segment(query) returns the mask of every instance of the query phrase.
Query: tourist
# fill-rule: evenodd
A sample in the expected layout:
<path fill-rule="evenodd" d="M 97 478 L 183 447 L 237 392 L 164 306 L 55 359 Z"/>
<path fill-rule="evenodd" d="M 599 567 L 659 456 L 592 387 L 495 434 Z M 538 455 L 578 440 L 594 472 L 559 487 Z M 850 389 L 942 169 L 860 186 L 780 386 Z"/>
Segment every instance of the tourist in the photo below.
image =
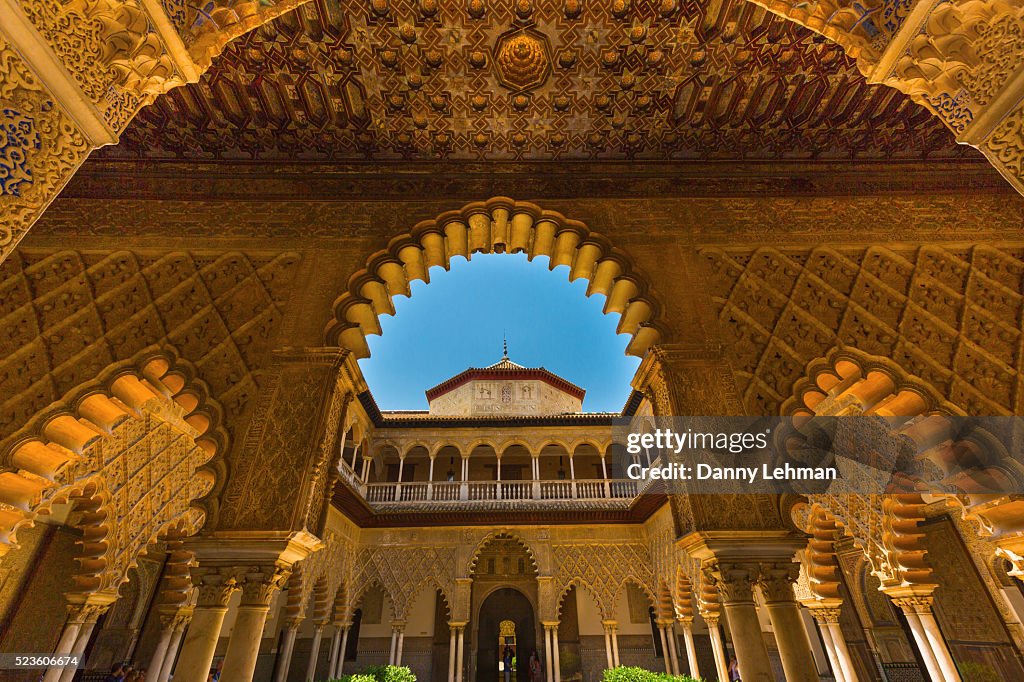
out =
<path fill-rule="evenodd" d="M 737 660 L 735 658 L 731 658 L 728 669 L 729 677 L 730 682 L 738 682 L 741 680 L 739 668 Z"/>
<path fill-rule="evenodd" d="M 541 665 L 536 651 L 534 650 L 531 654 L 529 662 L 529 672 L 530 682 L 543 682 L 543 678 L 541 669 Z"/>
<path fill-rule="evenodd" d="M 121 663 L 117 663 L 112 666 L 110 674 L 105 678 L 104 682 L 124 682 L 125 676 L 124 665 Z"/>
<path fill-rule="evenodd" d="M 514 657 L 511 647 L 506 645 L 504 649 L 503 660 L 503 669 L 505 682 L 511 682 L 511 676 Z"/>

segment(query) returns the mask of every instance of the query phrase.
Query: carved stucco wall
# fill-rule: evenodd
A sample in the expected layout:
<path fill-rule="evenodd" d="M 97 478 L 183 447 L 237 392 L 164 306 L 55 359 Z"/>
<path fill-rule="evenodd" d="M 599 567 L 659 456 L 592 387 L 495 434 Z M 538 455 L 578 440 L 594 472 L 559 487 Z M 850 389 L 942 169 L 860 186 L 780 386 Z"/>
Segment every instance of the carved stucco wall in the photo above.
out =
<path fill-rule="evenodd" d="M 839 154 L 863 152 L 863 134 L 888 127 L 901 129 L 900 138 L 880 145 L 885 159 L 904 153 L 909 132 L 924 130 L 920 153 L 949 150 L 948 140 L 902 99 L 890 103 L 900 114 L 885 126 L 868 111 L 854 112 L 864 102 L 877 110 L 885 97 L 849 96 L 849 87 L 865 87 L 836 49 L 807 39 L 806 33 L 746 8 L 732 15 L 667 2 L 647 17 L 627 2 L 586 14 L 578 3 L 482 4 L 444 13 L 438 5 L 405 3 L 343 6 L 334 15 L 316 5 L 276 27 L 292 35 L 309 29 L 315 38 L 290 52 L 304 75 L 316 44 L 327 42 L 335 59 L 317 58 L 332 84 L 299 81 L 308 106 L 301 119 L 330 118 L 327 132 L 279 136 L 292 153 L 336 144 L 357 149 L 360 157 L 377 153 L 376 128 L 399 122 L 386 141 L 386 158 L 410 158 L 424 152 L 445 157 L 456 147 L 468 159 L 490 148 L 490 158 L 559 157 L 563 148 L 586 157 L 703 156 L 741 125 L 720 126 L 720 119 L 745 119 L 742 133 L 725 145 L 734 159 L 753 153 L 816 155 L 837 146 L 831 136 L 848 123 L 851 140 L 842 140 Z M 0 96 L 6 121 L 3 158 L 14 178 L 0 189 L 7 226 L 0 236 L 0 254 L 5 258 L 92 147 L 113 143 L 137 111 L 161 93 L 198 78 L 229 41 L 297 7 L 302 1 L 214 4 L 201 12 L 177 2 L 105 0 L 94 3 L 25 2 L 4 11 L 12 32 L 0 46 L 9 88 Z M 823 23 L 851 21 L 828 31 L 802 5 L 762 2 L 787 19 L 813 27 L 841 44 L 874 79 L 908 92 L 983 153 L 1020 189 L 1019 56 L 1003 44 L 1021 23 L 1020 11 L 995 0 L 952 3 L 925 1 L 888 8 L 884 32 L 871 21 L 857 22 L 858 9 L 829 2 Z M 228 77 L 215 82 L 223 118 L 237 124 L 252 94 Z M 251 155 L 266 143 L 255 130 L 243 135 L 217 129 L 213 146 L 238 138 Z M 289 117 L 281 103 L 293 95 L 279 91 L 263 97 L 269 120 Z M 744 88 L 743 75 L 772 63 L 792 80 L 784 86 L 763 73 Z M 784 112 L 784 121 L 768 121 L 757 103 L 783 91 L 791 100 L 764 105 Z M 240 53 L 261 65 L 272 62 L 255 38 Z M 676 131 L 713 121 L 696 142 Z M 920 35 L 897 31 L 909 17 L 920 24 Z M 815 101 L 827 101 L 829 111 L 809 114 Z M 735 99 L 749 87 L 751 101 L 739 108 Z M 850 39 L 851 32 L 867 30 L 871 39 Z M 342 140 L 331 140 L 332 125 L 342 129 Z M 825 77 L 837 69 L 847 71 L 844 78 Z M 519 45 L 523 55 L 515 56 L 505 45 Z M 155 139 L 188 138 L 181 131 Z M 714 102 L 710 113 L 695 102 Z M 30 55 L 32 66 L 26 66 L 18 55 Z M 164 120 L 186 121 L 174 113 Z M 494 90 L 510 96 L 490 98 Z"/>
<path fill-rule="evenodd" d="M 88 155 L 90 145 L 54 95 L 43 85 L 4 37 L 0 35 L 0 132 L 0 253 L 0 261 L 9 256 L 15 245 Z"/>
<path fill-rule="evenodd" d="M 790 396 L 793 384 L 808 363 L 839 344 L 847 344 L 874 355 L 892 358 L 911 374 L 920 377 L 970 414 L 1018 414 L 1024 407 L 1019 362 L 1024 263 L 1019 249 L 979 245 L 956 247 L 934 245 L 904 248 L 873 247 L 836 249 L 827 246 L 790 252 L 769 247 L 744 251 L 704 250 L 712 272 L 710 285 L 747 409 L 755 414 L 777 414 L 780 402 Z"/>

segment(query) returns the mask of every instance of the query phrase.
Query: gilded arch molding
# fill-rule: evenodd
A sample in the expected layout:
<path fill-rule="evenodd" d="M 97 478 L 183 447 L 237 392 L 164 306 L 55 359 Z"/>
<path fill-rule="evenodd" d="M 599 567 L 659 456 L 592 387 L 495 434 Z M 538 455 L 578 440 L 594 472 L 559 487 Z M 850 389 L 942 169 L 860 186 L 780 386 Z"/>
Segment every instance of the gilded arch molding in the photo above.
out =
<path fill-rule="evenodd" d="M 417 280 L 429 282 L 429 267 L 448 269 L 452 258 L 460 256 L 470 260 L 475 253 L 525 253 L 532 259 L 539 256 L 549 256 L 551 269 L 564 265 L 570 268 L 569 281 L 584 278 L 589 282 L 587 296 L 597 293 L 607 296 L 604 313 L 618 313 L 621 317 L 616 333 L 631 335 L 626 353 L 640 357 L 666 335 L 666 327 L 660 316 L 663 308 L 643 276 L 625 253 L 611 245 L 609 240 L 582 223 L 529 203 L 496 196 L 488 201 L 468 204 L 459 210 L 445 213 L 432 220 L 419 223 L 409 232 L 391 240 L 386 249 L 370 256 L 364 269 L 349 278 L 348 290 L 334 302 L 334 319 L 326 328 L 326 344 L 345 347 L 360 358 L 369 357 L 366 335 L 382 333 L 378 316 L 395 312 L 392 300 L 395 295 L 410 295 L 410 282 Z"/>
<path fill-rule="evenodd" d="M 1019 551 L 1022 541 L 1020 530 L 1024 512 L 1016 495 L 981 494 L 957 482 L 962 491 L 956 495 L 937 491 L 926 498 L 921 493 L 875 494 L 826 494 L 809 496 L 811 506 L 802 508 L 800 526 L 812 536 L 808 548 L 811 586 L 821 599 L 835 599 L 834 545 L 840 527 L 862 550 L 884 589 L 929 584 L 931 573 L 918 524 L 925 519 L 925 507 L 929 501 L 943 501 L 960 509 L 965 517 L 979 523 L 983 534 L 991 537 L 997 554 L 1009 559 L 1020 572 Z M 975 466 L 1021 484 L 1019 471 L 1005 465 L 1007 452 L 988 453 L 976 440 L 960 440 L 948 426 L 948 418 L 965 414 L 925 380 L 907 373 L 894 361 L 841 346 L 808 366 L 807 376 L 795 384 L 793 397 L 783 406 L 784 415 L 867 415 L 912 417 L 895 428 L 916 445 L 916 460 L 929 463 L 944 481 L 956 472 L 954 463 L 968 451 L 976 458 Z"/>
<path fill-rule="evenodd" d="M 119 363 L 107 369 L 97 379 L 75 389 L 0 444 L 0 555 L 16 547 L 16 530 L 34 522 L 39 515 L 59 513 L 62 505 L 68 512 L 65 522 L 82 530 L 83 537 L 73 593 L 83 596 L 102 594 L 114 596 L 142 552 L 159 539 L 175 540 L 198 533 L 208 515 L 201 499 L 214 489 L 227 441 L 218 406 L 209 399 L 205 386 L 192 378 L 192 369 L 167 352 L 148 352 L 131 362 Z"/>

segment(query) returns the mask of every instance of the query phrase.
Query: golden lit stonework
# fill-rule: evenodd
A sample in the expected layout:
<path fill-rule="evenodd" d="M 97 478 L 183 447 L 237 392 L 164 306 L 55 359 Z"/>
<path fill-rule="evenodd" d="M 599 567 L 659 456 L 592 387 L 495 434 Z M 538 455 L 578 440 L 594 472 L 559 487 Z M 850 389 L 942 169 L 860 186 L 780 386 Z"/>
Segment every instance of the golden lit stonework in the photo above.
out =
<path fill-rule="evenodd" d="M 544 35 L 530 29 L 517 29 L 500 36 L 495 49 L 496 59 L 496 71 L 500 83 L 511 90 L 518 91 L 531 90 L 544 84 L 551 72 L 551 60 L 549 42 Z"/>

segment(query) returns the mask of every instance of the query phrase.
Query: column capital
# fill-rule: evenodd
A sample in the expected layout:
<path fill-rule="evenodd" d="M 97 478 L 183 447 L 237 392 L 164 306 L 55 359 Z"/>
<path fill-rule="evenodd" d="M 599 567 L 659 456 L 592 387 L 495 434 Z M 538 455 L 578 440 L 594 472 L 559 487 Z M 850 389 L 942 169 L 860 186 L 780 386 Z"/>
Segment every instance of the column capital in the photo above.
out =
<path fill-rule="evenodd" d="M 233 570 L 222 567 L 209 567 L 195 566 L 190 568 L 192 582 L 198 591 L 197 606 L 202 607 L 219 607 L 226 608 L 233 593 L 241 588 L 239 578 Z"/>
<path fill-rule="evenodd" d="M 69 622 L 80 624 L 93 623 L 110 608 L 112 601 L 103 600 L 97 601 L 90 596 L 84 602 L 78 603 L 70 603 L 66 605 Z"/>
<path fill-rule="evenodd" d="M 710 628 L 715 628 L 718 626 L 720 619 L 720 613 L 705 612 L 701 612 L 701 616 L 705 623 Z"/>
<path fill-rule="evenodd" d="M 830 623 L 839 623 L 841 612 L 840 606 L 830 606 L 808 607 L 809 612 L 818 624 L 822 625 L 826 625 Z"/>
<path fill-rule="evenodd" d="M 758 583 L 766 602 L 791 602 L 796 600 L 793 586 L 799 578 L 800 564 L 792 562 L 773 562 L 760 565 L 760 574 Z"/>
<path fill-rule="evenodd" d="M 162 628 L 173 629 L 186 626 L 191 620 L 193 612 L 193 608 L 189 606 L 187 607 L 163 608 L 158 609 L 158 618 Z"/>
<path fill-rule="evenodd" d="M 928 614 L 932 613 L 933 595 L 911 595 L 892 598 L 893 603 L 902 609 L 906 614 Z"/>
<path fill-rule="evenodd" d="M 240 585 L 242 593 L 241 604 L 247 606 L 269 607 L 274 594 L 285 584 L 291 573 L 291 568 L 280 564 L 253 566 L 240 569 L 241 578 Z"/>
<path fill-rule="evenodd" d="M 727 603 L 748 602 L 753 603 L 753 589 L 760 575 L 760 564 L 752 562 L 715 561 L 704 568 L 705 575 L 718 589 L 722 600 Z"/>

